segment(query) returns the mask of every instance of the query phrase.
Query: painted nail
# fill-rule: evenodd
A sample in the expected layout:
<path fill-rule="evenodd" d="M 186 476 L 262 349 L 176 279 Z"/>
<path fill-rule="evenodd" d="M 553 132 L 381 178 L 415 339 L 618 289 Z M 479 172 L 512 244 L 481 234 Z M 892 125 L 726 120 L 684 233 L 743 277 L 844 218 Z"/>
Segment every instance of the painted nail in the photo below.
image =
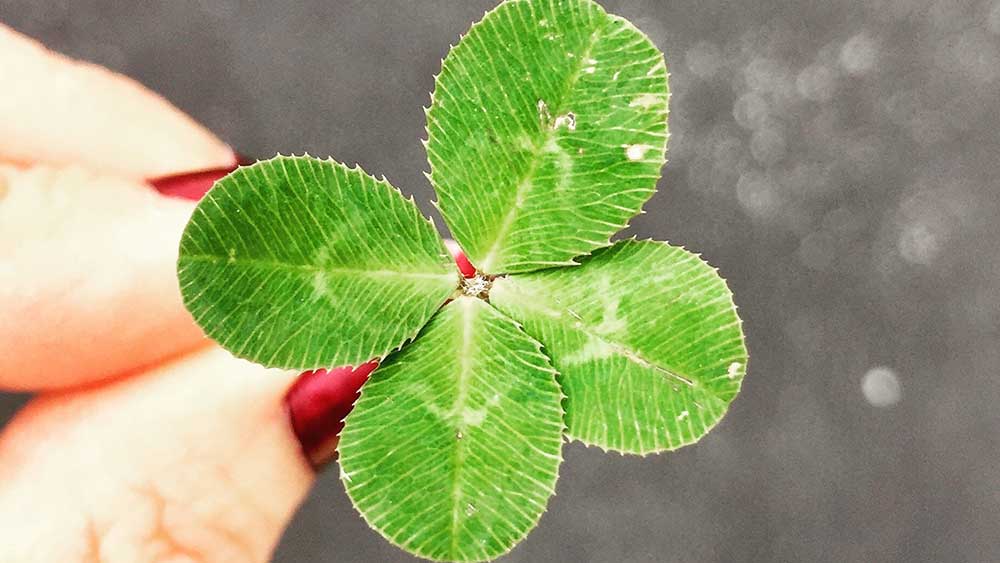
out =
<path fill-rule="evenodd" d="M 230 173 L 240 166 L 252 164 L 254 161 L 238 155 L 237 162 L 230 166 L 180 173 L 147 180 L 147 182 L 163 195 L 196 201 L 201 199 L 214 184 L 218 180 Z"/>
<path fill-rule="evenodd" d="M 285 399 L 293 430 L 301 445 L 303 453 L 315 469 L 320 469 L 335 457 L 339 434 L 343 427 L 343 421 L 352 409 L 359 395 L 361 387 L 379 363 L 372 361 L 355 368 L 347 367 L 309 371 L 302 374 L 290 389 Z"/>

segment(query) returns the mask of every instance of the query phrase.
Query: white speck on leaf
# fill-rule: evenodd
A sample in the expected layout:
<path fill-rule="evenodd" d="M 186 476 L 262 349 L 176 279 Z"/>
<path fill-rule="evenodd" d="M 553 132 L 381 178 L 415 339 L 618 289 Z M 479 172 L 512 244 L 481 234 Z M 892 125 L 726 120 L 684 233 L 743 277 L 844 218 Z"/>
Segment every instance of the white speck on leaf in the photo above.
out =
<path fill-rule="evenodd" d="M 556 130 L 564 127 L 573 132 L 576 128 L 576 117 L 574 113 L 570 112 L 559 116 L 553 121 L 552 129 Z"/>
<path fill-rule="evenodd" d="M 328 293 L 329 281 L 326 272 L 320 270 L 314 274 L 312 282 L 314 298 L 322 297 Z"/>
<path fill-rule="evenodd" d="M 465 408 L 461 414 L 461 421 L 467 426 L 478 426 L 482 424 L 486 417 L 486 409 L 479 409 Z"/>
<path fill-rule="evenodd" d="M 517 137 L 516 141 L 517 145 L 517 148 L 523 151 L 534 151 L 534 147 L 530 138 L 526 135 L 522 135 Z"/>
<path fill-rule="evenodd" d="M 562 358 L 560 363 L 566 365 L 577 365 L 614 356 L 615 348 L 603 339 L 596 337 L 591 337 L 583 347 L 579 350 Z"/>
<path fill-rule="evenodd" d="M 546 102 L 542 99 L 539 99 L 537 103 L 537 108 L 540 121 L 543 127 L 548 127 L 552 120 L 551 114 L 548 107 Z"/>
<path fill-rule="evenodd" d="M 727 376 L 732 379 L 737 377 L 739 375 L 739 371 L 742 366 L 741 362 L 733 362 L 728 366 Z"/>
<path fill-rule="evenodd" d="M 642 144 L 637 144 L 633 145 L 623 145 L 627 158 L 631 161 L 638 161 L 643 159 L 648 151 L 653 148 L 651 146 Z"/>
<path fill-rule="evenodd" d="M 569 185 L 573 171 L 573 160 L 567 152 L 557 141 L 555 137 L 551 137 L 546 144 L 544 148 L 546 153 L 555 155 L 555 164 L 559 174 L 558 180 L 555 187 L 557 191 L 564 191 Z"/>
<path fill-rule="evenodd" d="M 685 420 L 689 415 L 689 411 L 685 410 L 684 410 L 676 417 L 678 421 L 680 421 Z"/>
<path fill-rule="evenodd" d="M 649 108 L 658 105 L 663 98 L 655 94 L 646 93 L 635 98 L 629 103 L 629 107 L 634 107 Z"/>
<path fill-rule="evenodd" d="M 600 324 L 594 326 L 594 331 L 600 335 L 608 335 L 625 332 L 627 329 L 627 323 L 625 319 L 618 316 L 619 310 L 620 300 L 614 291 L 614 280 L 609 276 L 603 276 L 599 280 L 595 289 L 600 298 L 602 304 L 604 308 Z"/>

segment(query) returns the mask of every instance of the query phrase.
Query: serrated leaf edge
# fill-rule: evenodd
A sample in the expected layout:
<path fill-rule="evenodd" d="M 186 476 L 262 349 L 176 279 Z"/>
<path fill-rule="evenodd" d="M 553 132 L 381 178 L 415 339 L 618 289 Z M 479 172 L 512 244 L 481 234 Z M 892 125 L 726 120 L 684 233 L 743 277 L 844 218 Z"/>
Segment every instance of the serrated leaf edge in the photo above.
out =
<path fill-rule="evenodd" d="M 550 357 L 544 350 L 544 345 L 524 330 L 522 324 L 488 303 L 488 306 L 517 327 L 521 332 L 533 345 L 537 354 L 546 360 L 549 369 L 543 371 L 550 373 L 559 393 L 559 406 L 563 436 L 566 437 L 567 428 L 565 420 L 566 414 L 564 404 L 567 398 L 558 380 L 558 372 L 555 368 Z M 393 545 L 403 551 L 431 561 L 446 563 L 459 560 L 441 559 L 432 557 L 412 551 L 392 538 L 380 527 L 373 525 L 357 505 L 351 495 L 347 494 L 354 510 L 370 528 Z M 546 505 L 526 530 L 524 534 L 491 559 L 472 559 L 463 561 L 473 562 L 490 561 L 508 554 L 524 540 L 539 524 L 543 515 L 548 512 L 548 502 Z M 564 451 L 565 439 L 558 453 L 558 462 L 551 487 L 547 492 L 551 503 L 551 498 L 557 495 L 556 488 L 561 472 L 562 465 L 565 461 Z M 348 486 L 349 478 L 340 465 L 338 458 L 339 478 L 343 485 L 346 493 Z M 352 405 L 351 414 L 365 391 L 364 385 L 359 392 L 358 397 Z M 350 413 L 342 420 L 345 430 L 349 423 Z M 379 368 L 375 368 L 370 377 L 374 377 Z M 453 304 L 449 301 L 441 309 Z M 419 338 L 419 333 L 414 339 Z"/>
<path fill-rule="evenodd" d="M 669 145 L 670 131 L 668 126 L 662 149 L 659 151 L 661 163 L 650 195 L 635 215 L 622 222 L 611 236 L 599 246 L 565 261 L 543 262 L 534 261 L 514 263 L 516 265 L 524 263 L 540 265 L 530 269 L 502 272 L 486 272 L 493 275 L 528 273 L 554 267 L 568 267 L 579 266 L 580 260 L 603 248 L 607 248 L 614 244 L 614 236 L 629 227 L 632 220 L 637 216 L 645 213 L 645 206 L 658 190 L 657 185 L 663 176 L 663 169 L 667 163 L 667 149 Z M 436 183 L 434 179 L 434 167 L 430 160 L 427 150 L 431 137 L 429 128 L 430 110 L 434 105 L 438 79 L 444 69 L 445 60 L 452 50 L 474 30 L 483 23 L 486 17 L 500 9 L 504 4 L 522 2 L 531 0 L 505 0 L 490 10 L 485 11 L 483 17 L 473 23 L 467 31 L 460 34 L 458 42 L 454 44 L 449 43 L 448 52 L 445 58 L 441 58 L 438 72 L 433 75 L 434 89 L 429 93 L 430 99 L 428 105 L 422 108 L 425 115 L 424 138 L 420 140 L 425 151 L 429 171 L 422 171 L 435 193 L 435 198 L 430 203 L 445 217 L 439 205 Z M 667 93 L 666 113 L 669 120 L 672 91 L 669 87 L 670 74 L 664 53 L 648 35 L 626 18 L 608 12 L 599 4 L 591 0 L 587 0 L 596 6 L 597 10 L 612 20 L 620 22 L 637 33 L 657 49 L 662 64 L 665 70 L 665 81 Z M 464 254 L 469 255 L 462 243 L 456 238 L 455 240 Z"/>
<path fill-rule="evenodd" d="M 741 336 L 740 340 L 743 353 L 746 359 L 740 367 L 740 376 L 737 381 L 737 387 L 732 399 L 726 403 L 721 415 L 712 424 L 706 425 L 705 431 L 699 436 L 692 440 L 682 441 L 664 448 L 655 448 L 644 451 L 626 451 L 603 444 L 586 440 L 571 433 L 567 426 L 563 432 L 568 442 L 578 442 L 587 447 L 595 447 L 606 453 L 613 452 L 623 456 L 648 457 L 649 455 L 675 451 L 679 449 L 699 442 L 723 421 L 731 408 L 734 401 L 739 397 L 750 362 L 750 355 L 743 329 L 744 322 L 738 313 L 739 308 L 735 301 L 734 295 L 727 281 L 718 268 L 702 258 L 702 254 L 690 250 L 682 245 L 675 245 L 665 241 L 656 240 L 648 237 L 641 239 L 634 236 L 628 238 L 616 240 L 613 244 L 646 243 L 652 243 L 680 250 L 699 259 L 703 264 L 711 269 L 722 282 L 736 317 Z M 519 326 L 520 322 L 512 318 Z M 602 249 L 594 249 L 595 252 Z"/>
<path fill-rule="evenodd" d="M 288 160 L 299 158 L 308 158 L 324 162 L 328 162 L 352 172 L 358 172 L 372 178 L 375 186 L 385 189 L 393 196 L 409 202 L 416 208 L 417 214 L 438 234 L 441 262 L 454 263 L 432 218 L 427 216 L 417 207 L 412 193 L 408 198 L 387 180 L 384 175 L 376 176 L 367 172 L 359 163 L 355 162 L 353 166 L 336 160 L 330 156 L 323 158 L 315 157 L 306 152 L 299 155 L 292 153 L 287 155 L 277 152 L 273 158 L 258 159 L 252 164 L 238 166 L 234 171 L 214 182 L 212 187 L 206 193 L 203 200 L 210 197 L 221 181 L 238 171 L 281 159 Z M 424 323 L 389 349 L 379 354 L 374 353 L 368 358 L 350 364 L 338 363 L 330 365 L 308 366 L 293 364 L 286 365 L 272 362 L 263 362 L 249 358 L 241 352 L 224 345 L 213 337 L 220 345 L 236 357 L 257 363 L 267 368 L 297 370 L 331 369 L 348 366 L 355 367 L 371 361 L 379 361 L 399 350 L 414 339 L 440 309 L 448 303 L 450 296 L 442 301 Z M 182 299 L 185 307 L 191 314 L 200 328 L 204 331 L 201 319 L 192 312 L 186 295 L 182 294 Z M 181 255 L 179 252 L 175 267 L 179 277 L 183 268 Z M 456 288 L 461 283 L 462 275 L 455 267 Z M 186 229 L 179 245 L 186 239 Z"/>

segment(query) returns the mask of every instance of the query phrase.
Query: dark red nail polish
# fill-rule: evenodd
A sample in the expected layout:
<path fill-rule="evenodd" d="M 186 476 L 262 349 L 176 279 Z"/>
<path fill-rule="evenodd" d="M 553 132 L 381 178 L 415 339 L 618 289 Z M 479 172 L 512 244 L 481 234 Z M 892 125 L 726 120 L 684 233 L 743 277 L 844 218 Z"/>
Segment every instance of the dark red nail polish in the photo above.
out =
<path fill-rule="evenodd" d="M 216 181 L 235 170 L 239 165 L 252 165 L 253 161 L 241 156 L 237 156 L 237 162 L 230 166 L 175 174 L 147 180 L 157 191 L 164 195 L 197 201 L 203 197 Z"/>
<path fill-rule="evenodd" d="M 360 393 L 361 387 L 379 363 L 372 361 L 355 368 L 343 367 L 329 370 L 321 369 L 303 373 L 290 389 L 285 398 L 293 430 L 301 445 L 303 452 L 314 468 L 320 468 L 334 457 L 339 435 L 344 425 L 343 420 L 352 409 Z"/>

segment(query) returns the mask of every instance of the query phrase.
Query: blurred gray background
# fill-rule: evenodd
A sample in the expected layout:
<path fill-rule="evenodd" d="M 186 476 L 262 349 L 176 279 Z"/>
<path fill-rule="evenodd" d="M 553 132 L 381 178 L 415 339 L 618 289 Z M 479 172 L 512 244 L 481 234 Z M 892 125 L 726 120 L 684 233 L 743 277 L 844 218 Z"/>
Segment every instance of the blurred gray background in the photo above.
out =
<path fill-rule="evenodd" d="M 807 0 L 792 2 L 701 0 L 604 0 L 605 8 L 634 20 L 666 53 L 672 76 L 670 159 L 658 192 L 630 230 L 699 250 L 727 276 L 746 322 L 752 363 L 742 393 L 721 425 L 697 445 L 646 459 L 608 454 L 569 444 L 557 493 L 539 527 L 505 561 L 818 561 L 983 562 L 1000 560 L 1000 251 L 1000 0 Z M 266 158 L 278 151 L 328 155 L 385 175 L 433 214 L 423 149 L 423 112 L 441 57 L 493 0 L 250 2 L 219 0 L 133 3 L 110 0 L 0 0 L 0 19 L 62 51 L 132 75 L 195 116 L 245 154 Z M 368 528 L 352 509 L 333 468 L 325 474 L 288 531 L 274 558 L 279 562 L 411 560 Z M 24 397 L 0 394 L 0 417 L 7 418 Z"/>

